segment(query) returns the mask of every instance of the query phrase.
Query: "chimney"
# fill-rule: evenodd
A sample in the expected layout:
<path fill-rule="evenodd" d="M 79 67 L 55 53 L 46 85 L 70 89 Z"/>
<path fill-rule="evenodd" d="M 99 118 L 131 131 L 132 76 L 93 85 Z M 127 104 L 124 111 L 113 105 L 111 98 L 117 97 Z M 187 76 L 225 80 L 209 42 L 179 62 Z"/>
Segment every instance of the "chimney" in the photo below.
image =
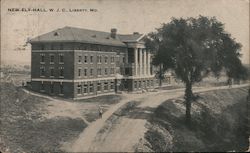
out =
<path fill-rule="evenodd" d="M 111 31 L 111 37 L 115 39 L 116 38 L 117 30 L 118 29 L 112 28 Z"/>

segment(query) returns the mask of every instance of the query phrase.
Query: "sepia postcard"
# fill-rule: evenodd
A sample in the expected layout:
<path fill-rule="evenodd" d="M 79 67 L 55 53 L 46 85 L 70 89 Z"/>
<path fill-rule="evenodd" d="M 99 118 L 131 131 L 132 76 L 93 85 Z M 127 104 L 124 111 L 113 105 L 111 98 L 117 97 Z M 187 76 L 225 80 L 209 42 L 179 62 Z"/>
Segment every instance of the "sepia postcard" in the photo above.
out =
<path fill-rule="evenodd" d="M 1 37 L 0 56 L 0 152 L 7 153 L 28 152 L 250 152 L 250 93 L 249 14 L 249 0 L 0 0 L 1 19 L 0 26 Z"/>

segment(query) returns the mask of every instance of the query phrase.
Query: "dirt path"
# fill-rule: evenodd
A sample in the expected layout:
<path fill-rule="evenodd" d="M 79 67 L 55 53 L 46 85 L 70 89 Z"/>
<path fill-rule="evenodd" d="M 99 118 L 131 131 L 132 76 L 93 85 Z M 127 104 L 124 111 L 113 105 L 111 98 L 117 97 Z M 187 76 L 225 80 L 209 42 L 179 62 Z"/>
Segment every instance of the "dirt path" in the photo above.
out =
<path fill-rule="evenodd" d="M 156 107 L 167 99 L 178 97 L 182 95 L 183 95 L 183 90 L 175 90 L 174 95 L 170 92 L 165 92 L 155 93 L 152 95 L 145 94 L 143 98 L 137 99 L 134 100 L 143 102 L 139 105 L 137 107 L 141 108 L 140 113 L 132 115 L 131 117 L 122 117 L 119 122 L 118 124 L 114 124 L 113 126 L 115 126 L 110 130 L 112 131 L 106 131 L 105 133 L 97 134 L 93 142 L 87 151 L 94 152 L 102 152 L 100 151 L 109 152 L 118 152 L 123 151 L 128 152 L 132 152 L 134 151 L 134 147 L 139 141 L 139 139 L 143 137 L 147 129 L 145 128 L 146 120 L 143 116 L 145 116 L 145 114 L 150 113 L 147 109 L 148 107 L 152 108 L 156 108 Z"/>
<path fill-rule="evenodd" d="M 114 152 L 125 151 L 127 152 L 134 151 L 134 147 L 141 137 L 143 137 L 145 131 L 146 131 L 145 127 L 146 119 L 144 118 L 122 118 L 122 120 L 112 128 L 112 131 L 107 131 L 108 133 L 99 134 L 100 129 L 105 125 L 105 121 L 117 110 L 122 106 L 130 101 L 134 100 L 143 101 L 138 107 L 145 109 L 146 107 L 155 108 L 163 102 L 169 99 L 180 97 L 184 95 L 184 89 L 176 89 L 174 90 L 164 90 L 156 92 L 151 92 L 142 94 L 138 94 L 132 95 L 133 94 L 123 95 L 128 98 L 126 98 L 119 103 L 110 108 L 108 111 L 103 114 L 103 118 L 97 120 L 89 125 L 79 136 L 75 141 L 65 144 L 62 148 L 63 150 L 71 152 L 86 152 L 93 151 Z M 198 88 L 194 88 L 194 92 L 202 92 L 214 90 L 224 89 L 228 89 L 228 86 L 222 86 L 220 87 Z M 233 88 L 238 88 L 242 87 L 249 86 L 247 83 L 243 85 L 234 85 Z"/>
<path fill-rule="evenodd" d="M 91 146 L 91 144 L 95 138 L 95 137 L 98 132 L 103 126 L 105 123 L 105 122 L 115 111 L 128 102 L 135 99 L 139 99 L 146 95 L 141 94 L 137 95 L 138 94 L 133 95 L 129 94 L 129 96 L 125 95 L 123 95 L 127 97 L 119 103 L 110 108 L 110 109 L 103 114 L 102 119 L 99 119 L 89 125 L 79 137 L 77 140 L 71 143 L 66 144 L 61 148 L 69 152 L 86 152 L 90 149 L 89 148 L 85 146 Z M 149 93 L 152 94 L 154 93 Z"/>

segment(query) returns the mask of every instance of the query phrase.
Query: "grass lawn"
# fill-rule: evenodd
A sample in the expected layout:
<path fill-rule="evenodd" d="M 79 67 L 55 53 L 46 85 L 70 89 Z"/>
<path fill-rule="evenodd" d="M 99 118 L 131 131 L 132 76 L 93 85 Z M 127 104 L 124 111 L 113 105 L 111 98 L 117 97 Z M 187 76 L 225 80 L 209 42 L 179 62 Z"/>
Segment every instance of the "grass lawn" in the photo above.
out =
<path fill-rule="evenodd" d="M 23 151 L 28 152 L 61 152 L 60 148 L 64 142 L 69 142 L 76 138 L 88 125 L 83 121 L 82 116 L 89 122 L 92 122 L 99 118 L 98 113 L 98 105 L 102 106 L 104 112 L 110 108 L 113 105 L 121 101 L 122 96 L 118 95 L 107 95 L 75 101 L 69 100 L 60 101 L 60 99 L 53 101 L 25 93 L 20 87 L 15 87 L 12 83 L 1 82 L 0 87 L 1 100 L 0 107 L 1 118 L 0 119 L 1 123 L 0 130 L 0 151 L 21 152 Z"/>
<path fill-rule="evenodd" d="M 247 103 L 246 99 L 247 93 L 247 88 L 241 88 L 237 89 L 230 89 L 206 92 L 198 94 L 200 98 L 196 101 L 192 103 L 192 127 L 190 128 L 186 127 L 185 122 L 185 104 L 183 98 L 167 100 L 155 110 L 149 121 L 148 130 L 145 135 L 145 138 L 148 143 L 147 146 L 150 150 L 162 152 L 169 151 L 179 152 L 188 151 L 193 151 L 202 152 L 207 151 L 211 152 L 216 151 L 224 152 L 229 151 L 246 151 L 248 147 L 248 137 L 246 127 L 247 123 L 246 119 L 247 109 Z"/>
<path fill-rule="evenodd" d="M 27 94 L 18 87 L 13 86 L 12 84 L 8 83 L 1 82 L 0 87 L 1 100 L 0 107 L 1 116 L 0 139 L 0 150 L 4 152 L 8 150 L 11 152 L 36 152 L 61 151 L 60 148 L 61 144 L 66 141 L 69 141 L 79 135 L 84 129 L 87 125 L 79 118 L 74 119 L 65 117 L 56 117 L 48 119 L 43 116 L 44 113 L 46 113 L 46 107 L 45 102 L 49 100 L 41 98 Z"/>
<path fill-rule="evenodd" d="M 118 103 L 122 100 L 122 96 L 120 95 L 102 95 L 104 96 L 100 96 L 86 99 L 78 100 L 76 102 L 81 104 L 88 103 L 94 105 L 95 105 L 95 107 L 91 109 L 85 111 L 84 114 L 85 117 L 88 122 L 92 122 L 99 118 L 98 109 L 98 105 L 99 105 L 103 108 L 103 112 L 105 112 L 113 105 Z"/>

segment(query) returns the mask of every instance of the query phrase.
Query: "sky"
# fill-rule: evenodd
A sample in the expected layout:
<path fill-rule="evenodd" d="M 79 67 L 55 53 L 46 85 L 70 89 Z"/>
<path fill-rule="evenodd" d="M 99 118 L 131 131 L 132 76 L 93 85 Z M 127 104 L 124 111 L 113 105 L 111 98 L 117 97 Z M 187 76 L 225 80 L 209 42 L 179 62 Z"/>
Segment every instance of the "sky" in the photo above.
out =
<path fill-rule="evenodd" d="M 119 34 L 130 34 L 134 32 L 137 32 L 146 34 L 160 27 L 162 23 L 166 23 L 170 22 L 172 17 L 178 18 L 183 17 L 198 17 L 199 15 L 210 16 L 210 17 L 215 16 L 217 19 L 225 24 L 225 30 L 233 35 L 231 36 L 238 42 L 242 44 L 242 55 L 241 59 L 243 63 L 249 64 L 249 0 L 1 0 L 1 64 L 17 64 L 15 65 L 25 64 L 30 65 L 31 57 L 31 51 L 30 44 L 25 45 L 28 38 L 33 38 L 37 36 L 65 26 L 70 26 L 109 32 L 111 28 L 117 28 Z M 18 8 L 23 9 L 34 8 L 43 10 L 38 12 L 32 11 L 28 12 L 22 11 L 10 11 L 11 8 Z M 62 9 L 68 11 L 76 9 L 81 9 L 81 12 L 62 12 Z M 54 9 L 54 11 L 50 13 L 49 9 Z M 47 12 L 43 12 L 44 8 Z M 60 12 L 56 12 L 58 8 Z M 91 8 L 95 11 L 90 11 Z"/>

